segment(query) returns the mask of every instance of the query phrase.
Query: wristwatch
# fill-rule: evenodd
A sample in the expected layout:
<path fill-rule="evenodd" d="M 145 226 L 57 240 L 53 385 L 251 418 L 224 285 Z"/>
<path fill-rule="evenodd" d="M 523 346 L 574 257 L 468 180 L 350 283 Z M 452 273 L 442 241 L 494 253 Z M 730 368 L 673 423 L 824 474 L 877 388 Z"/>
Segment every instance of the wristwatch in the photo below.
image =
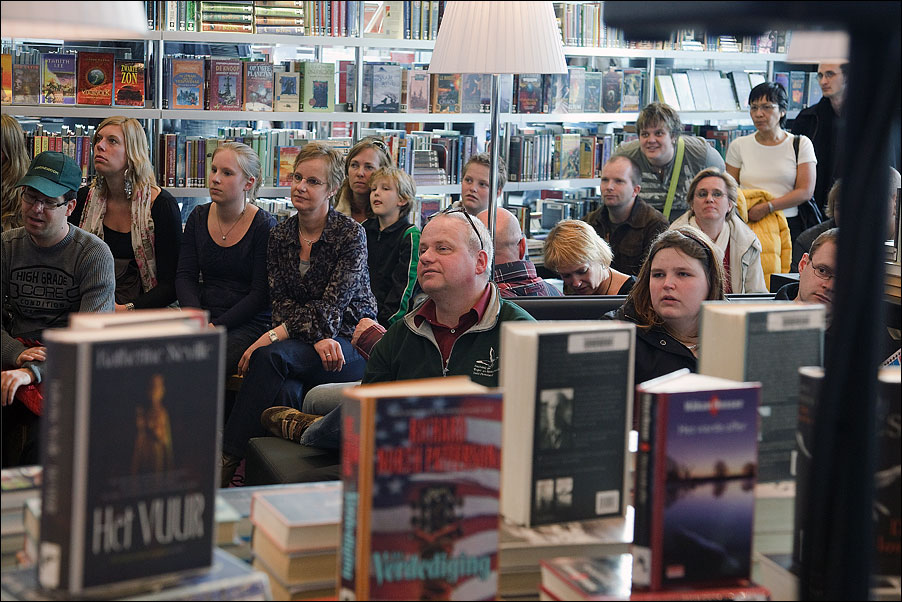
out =
<path fill-rule="evenodd" d="M 135 310 L 135 306 L 134 303 L 130 302 L 125 304 L 125 307 L 127 311 L 133 311 Z"/>
<path fill-rule="evenodd" d="M 268 332 L 269 337 L 272 343 L 278 342 L 280 340 L 278 336 L 275 332 L 275 331 L 271 329 Z"/>

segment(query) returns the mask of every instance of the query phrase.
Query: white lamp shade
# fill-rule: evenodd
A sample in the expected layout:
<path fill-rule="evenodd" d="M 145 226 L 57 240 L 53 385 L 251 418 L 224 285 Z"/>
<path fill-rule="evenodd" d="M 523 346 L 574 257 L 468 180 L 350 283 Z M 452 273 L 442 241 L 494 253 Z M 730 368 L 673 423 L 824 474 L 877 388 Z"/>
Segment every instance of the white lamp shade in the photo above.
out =
<path fill-rule="evenodd" d="M 3 0 L 2 5 L 2 15 L 0 23 L 0 34 L 4 38 L 28 38 L 78 40 L 100 40 L 142 38 L 147 34 L 147 20 L 143 1 L 98 2 L 94 1 L 51 1 L 44 2 Z"/>
<path fill-rule="evenodd" d="M 843 63 L 848 62 L 849 46 L 849 34 L 844 31 L 792 31 L 789 46 L 787 52 L 787 63 Z"/>
<path fill-rule="evenodd" d="M 488 74 L 533 73 L 547 74 L 567 72 L 561 36 L 557 26 L 552 2 L 510 1 L 448 1 L 432 54 L 429 71 L 435 73 L 477 73 Z"/>

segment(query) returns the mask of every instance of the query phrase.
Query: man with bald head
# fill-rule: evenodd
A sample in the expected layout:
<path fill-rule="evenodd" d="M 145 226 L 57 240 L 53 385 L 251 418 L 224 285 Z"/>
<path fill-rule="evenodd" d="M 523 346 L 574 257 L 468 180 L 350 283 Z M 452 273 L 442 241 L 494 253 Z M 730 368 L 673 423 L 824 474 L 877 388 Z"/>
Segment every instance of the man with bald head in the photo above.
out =
<path fill-rule="evenodd" d="M 526 258 L 526 241 L 516 217 L 506 209 L 497 208 L 495 218 L 495 265 L 493 278 L 502 297 L 508 298 L 526 296 L 562 296 L 561 291 L 537 276 L 535 265 Z M 476 216 L 483 224 L 488 225 L 488 210 L 483 210 Z"/>

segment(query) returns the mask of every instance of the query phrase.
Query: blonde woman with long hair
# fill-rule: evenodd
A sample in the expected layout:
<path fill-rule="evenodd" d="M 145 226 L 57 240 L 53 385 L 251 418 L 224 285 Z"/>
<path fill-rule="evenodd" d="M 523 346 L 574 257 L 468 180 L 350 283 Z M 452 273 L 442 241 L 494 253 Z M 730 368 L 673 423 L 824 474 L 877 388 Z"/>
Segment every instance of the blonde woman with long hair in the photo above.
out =
<path fill-rule="evenodd" d="M 6 230 L 23 226 L 20 210 L 20 201 L 21 189 L 15 185 L 26 174 L 30 161 L 25 144 L 24 133 L 18 122 L 9 115 L 2 115 L 2 133 L 0 137 L 0 157 L 2 164 L 0 171 L 2 178 L 2 229 Z"/>

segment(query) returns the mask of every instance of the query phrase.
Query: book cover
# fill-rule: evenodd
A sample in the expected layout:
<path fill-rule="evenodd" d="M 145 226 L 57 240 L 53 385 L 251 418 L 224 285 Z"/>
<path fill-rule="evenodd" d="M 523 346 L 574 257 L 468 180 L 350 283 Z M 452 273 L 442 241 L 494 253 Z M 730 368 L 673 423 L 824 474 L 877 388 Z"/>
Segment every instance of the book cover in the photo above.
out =
<path fill-rule="evenodd" d="M 504 393 L 505 410 L 501 513 L 514 523 L 526 526 L 625 515 L 627 500 L 627 446 L 631 420 L 633 368 L 634 325 L 625 323 L 601 320 L 539 323 L 505 323 L 502 328 L 502 349 L 500 380 Z"/>
<path fill-rule="evenodd" d="M 588 179 L 596 177 L 596 164 L 595 160 L 596 154 L 596 136 L 580 136 L 579 165 L 579 177 Z"/>
<path fill-rule="evenodd" d="M 428 113 L 430 105 L 430 74 L 426 69 L 410 69 L 408 73 L 407 108 L 407 112 L 412 113 Z"/>
<path fill-rule="evenodd" d="M 114 79 L 114 53 L 96 52 L 78 52 L 77 59 L 78 74 L 77 79 L 77 100 L 78 104 L 99 105 L 111 105 Z"/>
<path fill-rule="evenodd" d="M 580 134 L 561 134 L 560 137 L 561 142 L 560 147 L 560 168 L 559 177 L 562 179 L 574 179 L 580 177 Z"/>
<path fill-rule="evenodd" d="M 169 81 L 170 97 L 169 109 L 177 109 L 202 110 L 205 105 L 205 96 L 204 59 L 180 58 L 172 58 L 170 62 Z"/>
<path fill-rule="evenodd" d="M 544 102 L 544 112 L 559 113 L 569 113 L 569 78 L 568 74 L 550 74 L 543 76 L 543 87 L 545 95 Z"/>
<path fill-rule="evenodd" d="M 303 86 L 302 107 L 304 112 L 334 112 L 334 73 L 335 65 L 330 63 L 304 62 L 299 65 Z"/>
<path fill-rule="evenodd" d="M 241 111 L 243 106 L 243 75 L 242 62 L 235 59 L 220 59 L 210 58 L 207 63 L 208 76 L 209 110 L 220 110 Z"/>
<path fill-rule="evenodd" d="M 766 75 L 761 72 L 748 72 L 751 87 L 753 90 L 756 86 L 766 82 Z"/>
<path fill-rule="evenodd" d="M 461 113 L 480 113 L 482 109 L 482 93 L 481 89 L 482 81 L 482 74 L 475 74 L 467 73 L 461 75 Z"/>
<path fill-rule="evenodd" d="M 644 104 L 644 92 L 645 70 L 640 68 L 626 68 L 622 70 L 623 74 L 623 80 L 622 84 L 623 90 L 621 109 L 624 112 L 638 112 Z"/>
<path fill-rule="evenodd" d="M 549 558 L 540 561 L 542 587 L 556 600 L 628 600 L 631 592 L 632 554 L 617 554 L 608 556 L 592 557 L 577 556 Z"/>
<path fill-rule="evenodd" d="M 685 72 L 675 72 L 671 75 L 673 82 L 674 88 L 682 111 L 696 111 L 696 108 L 688 76 Z"/>
<path fill-rule="evenodd" d="M 372 101 L 369 110 L 374 113 L 396 113 L 400 111 L 401 86 L 401 66 L 389 64 L 375 64 L 372 70 Z"/>
<path fill-rule="evenodd" d="M 587 113 L 596 113 L 601 112 L 601 102 L 603 73 L 594 71 L 590 71 L 585 74 L 584 89 L 584 96 L 583 111 Z"/>
<path fill-rule="evenodd" d="M 464 377 L 451 377 L 360 386 L 346 391 L 347 399 L 342 408 L 342 464 L 343 496 L 339 599 L 450 599 L 493 600 L 497 594 L 498 566 L 498 502 L 501 462 L 501 395 Z"/>
<path fill-rule="evenodd" d="M 658 101 L 668 105 L 676 111 L 680 111 L 681 109 L 671 74 L 661 74 L 655 76 L 655 89 Z"/>
<path fill-rule="evenodd" d="M 461 113 L 461 74 L 436 74 L 432 86 L 432 113 Z"/>
<path fill-rule="evenodd" d="M 13 103 L 20 104 L 35 105 L 39 103 L 41 93 L 40 88 L 41 66 L 36 64 L 13 64 L 12 69 L 13 78 L 12 85 Z"/>
<path fill-rule="evenodd" d="M 800 71 L 791 71 L 789 75 L 789 86 L 788 90 L 789 102 L 788 111 L 795 111 L 804 108 L 805 104 L 805 97 L 807 85 L 806 78 L 806 72 Z"/>
<path fill-rule="evenodd" d="M 158 575 L 211 566 L 213 548 L 215 495 L 220 446 L 218 428 L 222 415 L 225 330 L 204 328 L 195 323 L 173 322 L 95 329 L 63 329 L 44 331 L 48 352 L 48 375 L 41 439 L 44 464 L 39 575 L 42 587 L 78 594 L 108 584 L 144 581 Z"/>
<path fill-rule="evenodd" d="M 705 79 L 709 97 L 712 105 L 712 110 L 719 111 L 737 111 L 737 104 L 736 97 L 731 84 L 729 80 L 725 78 L 721 72 L 717 71 L 704 71 Z"/>
<path fill-rule="evenodd" d="M 250 515 L 251 522 L 266 533 L 267 537 L 284 552 L 295 552 L 317 550 L 335 550 L 338 546 L 338 527 L 341 516 L 341 482 L 332 481 L 315 483 L 301 483 L 296 486 L 269 491 L 258 491 L 253 494 Z"/>
<path fill-rule="evenodd" d="M 267 572 L 272 574 L 281 582 L 291 586 L 318 584 L 328 582 L 334 587 L 338 573 L 337 534 L 340 511 L 336 510 L 335 538 L 336 544 L 333 548 L 326 550 L 291 552 L 286 551 L 270 538 L 263 529 L 254 529 L 251 542 L 254 558 L 262 561 Z M 340 505 L 340 490 L 338 497 Z"/>
<path fill-rule="evenodd" d="M 300 74 L 295 72 L 278 72 L 274 74 L 275 81 L 274 86 L 275 96 L 275 100 L 273 109 L 276 111 L 295 112 L 299 111 L 300 95 L 299 81 L 300 83 Z"/>
<path fill-rule="evenodd" d="M 585 95 L 586 69 L 582 67 L 568 69 L 570 85 L 569 86 L 569 97 L 568 108 L 570 113 L 580 113 L 584 111 Z"/>
<path fill-rule="evenodd" d="M 76 94 L 76 54 L 44 53 L 41 56 L 41 104 L 75 104 Z"/>
<path fill-rule="evenodd" d="M 243 75 L 244 83 L 244 111 L 273 111 L 273 85 L 274 79 L 272 63 L 255 61 L 243 63 L 244 71 Z"/>
<path fill-rule="evenodd" d="M 808 90 L 807 97 L 806 106 L 812 106 L 818 103 L 821 99 L 823 94 L 817 76 L 817 72 L 810 72 L 808 75 L 808 82 L 807 86 Z"/>
<path fill-rule="evenodd" d="M 145 66 L 143 61 L 115 59 L 114 64 L 114 70 L 115 76 L 113 92 L 113 104 L 117 106 L 136 106 L 143 107 L 145 103 Z"/>
<path fill-rule="evenodd" d="M 764 482 L 791 479 L 790 464 L 795 445 L 799 387 L 798 368 L 802 366 L 821 366 L 823 361 L 823 336 L 825 324 L 825 311 L 822 305 L 801 305 L 790 303 L 758 303 L 704 302 L 702 309 L 699 339 L 699 373 L 737 380 L 761 382 L 760 433 L 758 480 Z"/>
<path fill-rule="evenodd" d="M 694 101 L 698 111 L 711 111 L 713 108 L 708 91 L 706 79 L 703 71 L 697 70 L 691 70 L 687 72 Z"/>
<path fill-rule="evenodd" d="M 622 89 L 623 73 L 612 68 L 603 74 L 603 86 L 602 107 L 605 112 L 621 112 Z"/>
<path fill-rule="evenodd" d="M 0 472 L 0 507 L 5 512 L 12 509 L 20 510 L 27 499 L 40 496 L 40 489 L 42 482 L 42 468 L 39 464 L 38 465 L 24 466 L 5 468 Z"/>
<path fill-rule="evenodd" d="M 749 75 L 746 71 L 740 70 L 735 70 L 729 73 L 739 105 L 740 110 L 747 111 L 749 108 L 749 103 L 748 101 L 751 90 Z"/>
<path fill-rule="evenodd" d="M 690 586 L 748 579 L 750 575 L 757 461 L 759 383 L 743 382 L 679 372 L 637 385 L 639 435 L 636 469 L 635 503 L 636 513 L 633 549 L 633 585 L 654 591 L 675 586 Z"/>
<path fill-rule="evenodd" d="M 11 104 L 13 97 L 13 78 L 12 55 L 5 51 L 0 57 L 0 78 L 2 78 L 2 96 L 0 96 L 0 103 L 5 104 Z"/>
<path fill-rule="evenodd" d="M 517 113 L 541 113 L 543 108 L 542 76 L 538 74 L 520 74 L 517 80 L 518 86 L 515 91 L 517 100 Z"/>
<path fill-rule="evenodd" d="M 783 71 L 774 72 L 773 77 L 774 82 L 782 85 L 788 96 L 790 88 L 790 76 L 789 72 Z"/>

